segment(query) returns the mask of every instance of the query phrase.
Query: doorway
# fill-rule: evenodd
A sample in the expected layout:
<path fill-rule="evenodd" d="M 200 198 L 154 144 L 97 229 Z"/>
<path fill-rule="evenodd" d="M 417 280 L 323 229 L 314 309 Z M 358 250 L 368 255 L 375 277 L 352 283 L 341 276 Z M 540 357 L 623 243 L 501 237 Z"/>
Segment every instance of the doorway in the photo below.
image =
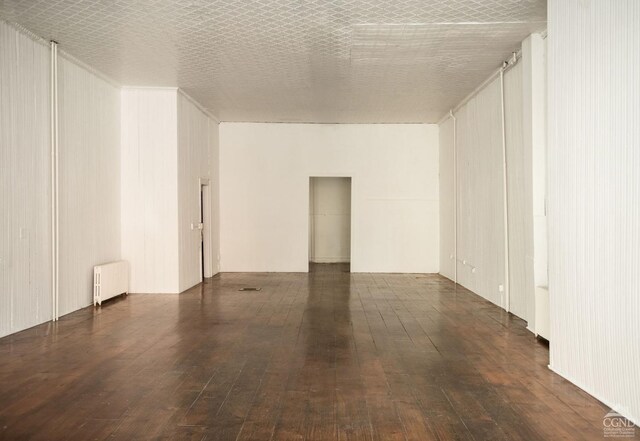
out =
<path fill-rule="evenodd" d="M 351 259 L 351 177 L 311 177 L 309 183 L 309 260 L 310 264 L 350 263 Z"/>
<path fill-rule="evenodd" d="M 200 281 L 213 276 L 211 232 L 211 195 L 209 181 L 208 179 L 200 178 L 200 217 L 199 221 L 200 239 Z"/>

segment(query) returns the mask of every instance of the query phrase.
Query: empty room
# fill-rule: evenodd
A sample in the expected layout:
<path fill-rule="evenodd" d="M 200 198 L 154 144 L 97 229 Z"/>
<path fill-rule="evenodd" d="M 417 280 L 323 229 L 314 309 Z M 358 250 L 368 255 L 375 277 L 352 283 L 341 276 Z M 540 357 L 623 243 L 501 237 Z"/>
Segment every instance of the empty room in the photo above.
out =
<path fill-rule="evenodd" d="M 248 0 L 3 0 L 0 9 L 0 440 L 405 440 L 640 440 L 640 247 L 640 0 Z"/>

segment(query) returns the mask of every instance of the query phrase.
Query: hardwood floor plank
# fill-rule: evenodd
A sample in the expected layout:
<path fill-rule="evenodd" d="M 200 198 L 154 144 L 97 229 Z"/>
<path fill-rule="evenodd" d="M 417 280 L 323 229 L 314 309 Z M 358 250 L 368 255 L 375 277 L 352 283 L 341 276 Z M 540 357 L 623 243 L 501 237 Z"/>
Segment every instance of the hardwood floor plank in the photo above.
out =
<path fill-rule="evenodd" d="M 52 322 L 0 339 L 0 440 L 281 440 L 527 440 L 602 440 L 602 418 L 610 409 L 547 369 L 549 347 L 537 341 L 525 327 L 526 323 L 439 275 L 387 274 L 349 274 L 345 264 L 313 265 L 309 274 L 291 273 L 222 274 L 179 295 L 130 295 L 107 302 L 100 308 L 87 308 Z M 238 292 L 243 285 L 261 287 L 259 292 Z"/>

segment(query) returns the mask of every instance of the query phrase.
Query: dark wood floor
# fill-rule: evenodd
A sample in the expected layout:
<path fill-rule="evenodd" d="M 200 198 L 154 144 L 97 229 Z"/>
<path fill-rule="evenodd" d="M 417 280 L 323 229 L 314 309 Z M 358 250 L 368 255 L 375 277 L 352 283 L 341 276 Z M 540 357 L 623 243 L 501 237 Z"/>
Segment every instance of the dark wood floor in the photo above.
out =
<path fill-rule="evenodd" d="M 62 318 L 56 325 L 45 324 L 0 340 L 0 438 L 44 440 L 137 439 L 196 440 L 446 440 L 450 439 L 569 440 L 603 439 L 602 420 L 608 408 L 548 370 L 548 348 L 534 338 L 521 321 L 438 275 L 348 274 L 344 265 L 321 265 L 309 274 L 223 274 L 180 295 L 133 295 L 106 303 L 101 309 L 88 308 Z M 237 291 L 244 286 L 262 287 L 258 292 Z"/>

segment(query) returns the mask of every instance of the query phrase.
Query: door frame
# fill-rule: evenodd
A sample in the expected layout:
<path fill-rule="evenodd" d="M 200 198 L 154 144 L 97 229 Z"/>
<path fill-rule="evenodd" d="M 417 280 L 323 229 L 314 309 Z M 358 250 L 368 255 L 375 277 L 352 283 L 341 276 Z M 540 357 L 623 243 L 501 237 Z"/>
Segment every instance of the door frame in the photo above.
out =
<path fill-rule="evenodd" d="M 346 178 L 350 179 L 350 234 L 349 269 L 351 273 L 354 266 L 354 252 L 355 236 L 354 221 L 356 211 L 354 205 L 354 197 L 355 179 L 353 173 L 310 173 L 307 179 L 307 216 L 307 242 L 308 246 L 307 253 L 307 273 L 309 270 L 310 260 L 312 248 L 310 236 L 311 236 L 311 229 L 315 227 L 311 223 L 310 208 L 311 210 L 311 184 L 313 178 Z"/>
<path fill-rule="evenodd" d="M 201 237 L 199 250 L 200 272 L 200 280 L 202 281 L 206 278 L 211 278 L 214 274 L 213 270 L 212 230 L 212 212 L 211 187 L 209 178 L 200 178 L 198 187 L 199 193 L 199 201 L 200 221 L 203 225 L 201 232 Z"/>

